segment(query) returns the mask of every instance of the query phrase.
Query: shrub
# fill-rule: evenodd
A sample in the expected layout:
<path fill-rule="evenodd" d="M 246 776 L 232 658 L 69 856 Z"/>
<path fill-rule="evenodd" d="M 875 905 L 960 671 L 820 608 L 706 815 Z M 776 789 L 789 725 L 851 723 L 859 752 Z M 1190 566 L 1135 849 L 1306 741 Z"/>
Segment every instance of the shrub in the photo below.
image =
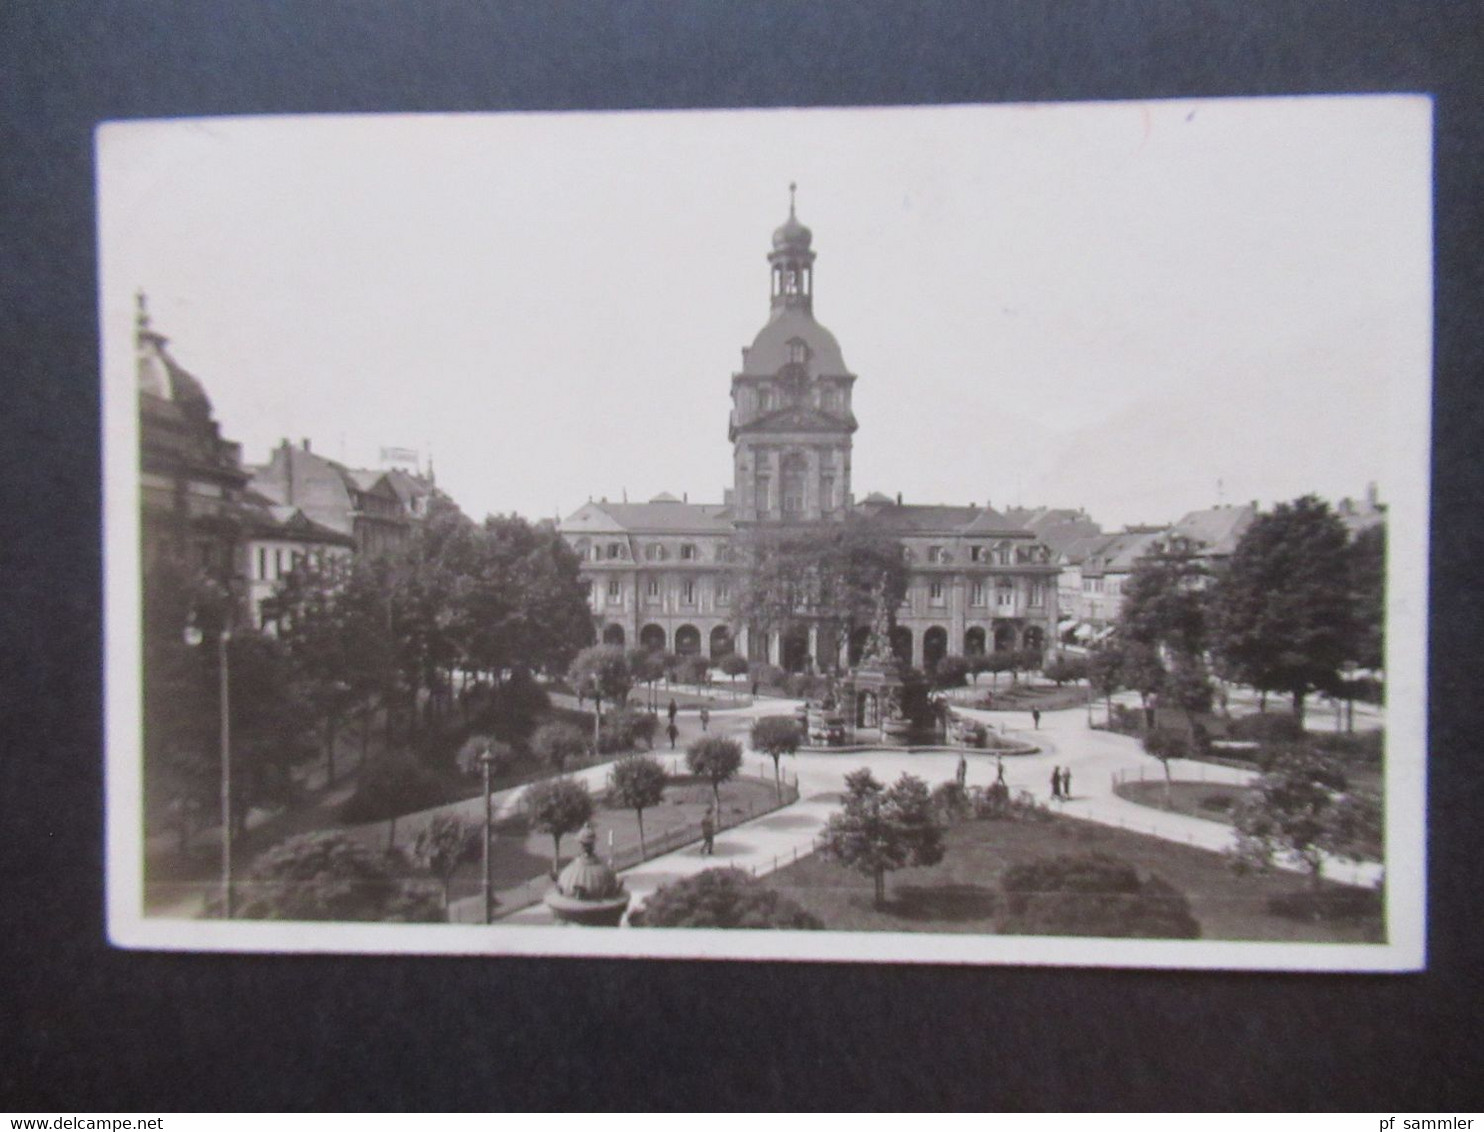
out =
<path fill-rule="evenodd" d="M 341 831 L 324 831 L 291 837 L 260 856 L 247 875 L 246 898 L 239 913 L 246 919 L 271 920 L 436 922 L 444 918 L 438 897 L 426 888 L 399 878 L 386 855 L 378 854 Z"/>
<path fill-rule="evenodd" d="M 659 724 L 658 716 L 646 711 L 624 708 L 619 710 L 604 713 L 601 726 L 599 752 L 605 754 L 633 750 L 641 739 L 651 750 Z"/>
<path fill-rule="evenodd" d="M 933 667 L 933 682 L 937 688 L 955 688 L 964 686 L 970 667 L 969 661 L 964 657 L 951 655 L 940 658 Z"/>
<path fill-rule="evenodd" d="M 1284 743 L 1300 741 L 1304 738 L 1304 731 L 1298 719 L 1290 713 L 1258 713 L 1232 720 L 1229 730 L 1232 739 L 1271 743 Z"/>
<path fill-rule="evenodd" d="M 932 789 L 930 799 L 933 810 L 941 822 L 946 823 L 961 820 L 973 812 L 967 789 L 956 781 L 951 780 L 940 783 Z"/>
<path fill-rule="evenodd" d="M 1109 854 L 1063 855 L 1007 869 L 1002 881 L 1006 911 L 998 925 L 1001 933 L 1136 938 L 1197 938 L 1201 932 L 1184 895 L 1157 876 L 1141 875 L 1133 865 Z"/>
<path fill-rule="evenodd" d="M 720 659 L 719 664 L 721 671 L 729 677 L 734 678 L 749 672 L 749 663 L 745 657 L 734 652 L 727 654 Z"/>
<path fill-rule="evenodd" d="M 1087 659 L 1081 657 L 1059 656 L 1043 668 L 1043 676 L 1059 686 L 1065 683 L 1088 679 L 1090 674 L 1090 665 Z"/>
<path fill-rule="evenodd" d="M 1202 797 L 1199 802 L 1200 809 L 1219 812 L 1227 812 L 1231 810 L 1234 804 L 1232 798 L 1225 794 L 1209 794 Z"/>
<path fill-rule="evenodd" d="M 451 793 L 449 787 L 441 777 L 423 765 L 409 758 L 390 757 L 372 762 L 361 769 L 354 794 L 340 807 L 339 818 L 348 825 L 384 820 L 435 806 L 447 801 Z"/>
<path fill-rule="evenodd" d="M 1190 751 L 1190 740 L 1183 732 L 1167 729 L 1154 729 L 1145 734 L 1142 741 L 1144 749 L 1147 753 L 1163 762 L 1187 757 Z"/>
<path fill-rule="evenodd" d="M 1366 731 L 1351 733 L 1325 732 L 1311 734 L 1308 739 L 1317 749 L 1334 755 L 1347 764 L 1379 766 L 1382 761 L 1384 746 L 1384 737 L 1381 731 Z"/>
<path fill-rule="evenodd" d="M 662 887 L 650 896 L 642 908 L 631 914 L 630 925 L 643 928 L 666 927 L 816 930 L 824 925 L 797 904 L 736 868 L 711 869 Z"/>
<path fill-rule="evenodd" d="M 532 752 L 543 762 L 560 771 L 569 760 L 580 758 L 587 754 L 589 746 L 587 737 L 574 725 L 560 721 L 551 721 L 538 728 L 532 737 L 530 744 Z"/>
<path fill-rule="evenodd" d="M 759 664 L 752 667 L 751 672 L 753 682 L 765 688 L 776 689 L 781 687 L 787 674 L 779 667 L 769 664 Z"/>
<path fill-rule="evenodd" d="M 491 761 L 491 776 L 496 777 L 507 772 L 516 760 L 515 752 L 511 746 L 488 735 L 471 735 L 460 748 L 456 758 L 456 766 L 461 774 L 469 778 L 482 778 L 483 768 L 480 758 L 487 753 Z"/>

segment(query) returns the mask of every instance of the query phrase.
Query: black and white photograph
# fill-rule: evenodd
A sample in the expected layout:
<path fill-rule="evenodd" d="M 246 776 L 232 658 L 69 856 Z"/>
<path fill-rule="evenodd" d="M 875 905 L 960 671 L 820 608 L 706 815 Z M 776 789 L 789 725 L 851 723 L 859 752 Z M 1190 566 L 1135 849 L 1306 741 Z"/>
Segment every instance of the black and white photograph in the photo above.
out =
<path fill-rule="evenodd" d="M 1432 101 L 1412 94 L 843 109 L 217 117 L 103 123 L 96 132 L 105 499 L 108 932 L 117 946 L 149 950 L 644 957 L 1311 971 L 1417 971 L 1426 965 L 1427 579 L 1433 323 Z"/>

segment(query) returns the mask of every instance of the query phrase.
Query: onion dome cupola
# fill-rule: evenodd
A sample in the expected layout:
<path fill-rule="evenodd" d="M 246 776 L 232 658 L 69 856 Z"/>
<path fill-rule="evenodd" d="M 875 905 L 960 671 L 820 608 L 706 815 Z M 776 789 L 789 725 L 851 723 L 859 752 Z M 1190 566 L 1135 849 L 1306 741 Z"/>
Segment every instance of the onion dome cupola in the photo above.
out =
<path fill-rule="evenodd" d="M 545 904 L 561 922 L 590 926 L 618 926 L 629 904 L 630 896 L 613 870 L 596 856 L 597 833 L 590 823 L 582 831 L 579 838 L 581 853 L 563 869 L 556 882 L 556 887 L 545 896 Z"/>
<path fill-rule="evenodd" d="M 768 256 L 772 269 L 771 301 L 774 309 L 784 308 L 812 311 L 812 269 L 816 254 L 811 250 L 812 234 L 809 228 L 797 220 L 795 204 L 796 183 L 789 185 L 790 197 L 790 211 L 787 219 L 772 235 L 772 250 Z"/>

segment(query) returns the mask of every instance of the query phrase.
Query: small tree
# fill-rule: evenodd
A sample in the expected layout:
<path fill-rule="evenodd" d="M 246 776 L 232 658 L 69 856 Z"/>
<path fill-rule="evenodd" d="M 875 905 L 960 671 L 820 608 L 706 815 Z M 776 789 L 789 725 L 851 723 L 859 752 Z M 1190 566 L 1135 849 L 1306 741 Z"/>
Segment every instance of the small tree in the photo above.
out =
<path fill-rule="evenodd" d="M 753 725 L 750 738 L 752 746 L 772 758 L 775 766 L 775 787 L 780 804 L 782 800 L 780 762 L 781 756 L 795 754 L 802 741 L 802 735 L 797 720 L 789 716 L 774 715 L 760 718 Z"/>
<path fill-rule="evenodd" d="M 946 655 L 938 660 L 933 667 L 932 674 L 934 686 L 940 689 L 963 687 L 970 668 L 970 661 L 964 657 L 955 655 Z"/>
<path fill-rule="evenodd" d="M 1165 808 L 1170 809 L 1172 805 L 1172 795 L 1171 764 L 1173 760 L 1188 757 L 1189 745 L 1185 735 L 1177 731 L 1165 729 L 1151 729 L 1143 737 L 1143 747 L 1145 752 L 1159 760 L 1163 767 L 1165 778 Z"/>
<path fill-rule="evenodd" d="M 1316 891 L 1320 884 L 1325 856 L 1330 855 L 1357 861 L 1380 855 L 1382 822 L 1379 800 L 1369 795 L 1348 792 L 1345 776 L 1332 761 L 1315 751 L 1296 746 L 1280 754 L 1257 782 L 1252 795 L 1238 806 L 1233 816 L 1238 838 L 1234 853 L 1236 867 L 1267 871 L 1281 854 L 1306 869 Z"/>
<path fill-rule="evenodd" d="M 719 824 L 721 812 L 719 796 L 719 786 L 736 776 L 742 765 L 742 747 L 736 741 L 719 736 L 704 736 L 690 746 L 686 756 L 687 766 L 693 774 L 708 781 L 712 788 L 717 819 Z"/>
<path fill-rule="evenodd" d="M 582 732 L 572 724 L 557 720 L 542 725 L 533 735 L 530 742 L 532 751 L 544 762 L 560 772 L 571 759 L 582 758 L 588 751 L 588 742 Z"/>
<path fill-rule="evenodd" d="M 699 927 L 759 929 L 818 930 L 823 924 L 795 903 L 738 869 L 710 869 L 659 888 L 629 920 L 634 927 Z"/>
<path fill-rule="evenodd" d="M 843 811 L 831 816 L 823 835 L 823 849 L 845 865 L 874 878 L 874 906 L 881 909 L 885 901 L 885 873 L 901 868 L 931 866 L 943 857 L 943 832 L 936 819 L 929 791 L 923 780 L 904 773 L 893 787 L 886 789 L 864 768 L 846 776 L 847 794 Z"/>
<path fill-rule="evenodd" d="M 328 831 L 293 836 L 260 856 L 247 876 L 247 895 L 239 914 L 246 919 L 319 921 L 392 921 L 435 922 L 444 918 L 435 895 L 399 878 L 386 854 L 378 854 L 343 832 Z"/>
<path fill-rule="evenodd" d="M 1093 689 L 1104 696 L 1108 720 L 1112 721 L 1112 695 L 1124 687 L 1123 658 L 1121 651 L 1113 645 L 1105 645 L 1092 651 L 1088 659 L 1088 679 Z M 1089 704 L 1089 721 L 1093 710 Z"/>
<path fill-rule="evenodd" d="M 538 782 L 527 788 L 523 796 L 523 801 L 532 823 L 537 830 L 550 834 L 553 838 L 553 858 L 552 875 L 556 876 L 560 865 L 560 845 L 562 837 L 579 829 L 591 819 L 594 808 L 593 799 L 585 783 L 571 777 L 558 777 Z"/>
<path fill-rule="evenodd" d="M 1089 678 L 1091 667 L 1088 660 L 1081 657 L 1058 656 L 1043 668 L 1043 675 L 1054 682 L 1059 687 L 1065 683 L 1078 681 Z"/>
<path fill-rule="evenodd" d="M 643 819 L 643 810 L 659 805 L 662 801 L 668 777 L 660 761 L 650 756 L 634 755 L 616 762 L 609 773 L 607 802 L 611 806 L 635 810 L 641 847 L 641 858 L 647 858 Z"/>
<path fill-rule="evenodd" d="M 445 917 L 450 905 L 450 890 L 452 879 L 461 865 L 478 857 L 481 850 L 480 839 L 484 827 L 452 814 L 439 814 L 417 834 L 411 854 L 413 862 L 420 868 L 432 874 L 441 885 Z"/>
<path fill-rule="evenodd" d="M 737 653 L 733 652 L 722 657 L 719 663 L 720 670 L 735 682 L 736 677 L 746 674 L 749 669 L 749 663 L 746 658 Z"/>
<path fill-rule="evenodd" d="M 593 741 L 595 750 L 600 742 L 601 711 L 604 701 L 617 706 L 625 701 L 633 685 L 633 675 L 623 649 L 615 645 L 595 645 L 581 651 L 573 661 L 568 671 L 568 681 L 578 693 L 594 701 L 594 722 Z"/>
<path fill-rule="evenodd" d="M 461 774 L 469 778 L 482 775 L 482 763 L 485 758 L 490 760 L 492 777 L 497 775 L 509 767 L 514 759 L 514 749 L 507 743 L 494 739 L 487 735 L 471 735 L 460 748 L 456 758 L 456 764 Z"/>

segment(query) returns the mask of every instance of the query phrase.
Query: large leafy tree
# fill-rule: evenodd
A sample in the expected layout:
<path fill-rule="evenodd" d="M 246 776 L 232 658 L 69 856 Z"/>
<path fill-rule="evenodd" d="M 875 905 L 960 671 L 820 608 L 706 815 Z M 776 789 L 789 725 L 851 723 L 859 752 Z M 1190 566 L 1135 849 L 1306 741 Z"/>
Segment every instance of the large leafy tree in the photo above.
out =
<path fill-rule="evenodd" d="M 1350 576 L 1354 614 L 1354 631 L 1351 659 L 1362 668 L 1384 669 L 1386 553 L 1386 528 L 1383 523 L 1361 530 L 1350 545 Z"/>
<path fill-rule="evenodd" d="M 823 835 L 823 850 L 844 864 L 874 879 L 874 905 L 880 909 L 885 903 L 885 873 L 905 867 L 924 867 L 939 863 L 944 853 L 943 836 L 927 786 L 921 779 L 905 773 L 888 789 L 875 779 L 866 768 L 846 776 L 846 798 L 843 810 L 830 818 Z"/>
<path fill-rule="evenodd" d="M 1122 639 L 1164 648 L 1179 656 L 1197 656 L 1205 650 L 1207 642 L 1206 588 L 1210 573 L 1188 543 L 1180 539 L 1158 549 L 1137 561 L 1124 590 L 1119 619 L 1119 632 Z"/>
<path fill-rule="evenodd" d="M 888 610 L 897 609 L 906 594 L 907 572 L 900 543 L 867 519 L 854 519 L 809 533 L 757 530 L 746 539 L 742 548 L 746 571 L 736 607 L 739 617 L 766 632 L 810 623 L 831 632 L 838 641 L 855 628 L 872 624 L 883 587 Z"/>
<path fill-rule="evenodd" d="M 663 800 L 668 777 L 660 761 L 650 756 L 635 755 L 623 759 L 614 764 L 609 774 L 607 800 L 610 805 L 635 811 L 641 846 L 641 857 L 647 858 L 643 819 L 643 812 L 660 804 Z"/>
<path fill-rule="evenodd" d="M 666 927 L 817 930 L 824 925 L 795 903 L 738 869 L 710 869 L 664 886 L 657 890 L 630 919 L 634 927 Z"/>
<path fill-rule="evenodd" d="M 1336 690 L 1341 667 L 1354 653 L 1354 604 L 1350 555 L 1345 528 L 1325 502 L 1307 495 L 1291 503 L 1279 504 L 1272 513 L 1259 516 L 1241 539 L 1214 592 L 1214 644 L 1227 670 L 1259 690 L 1291 694 L 1295 713 L 1302 721 L 1306 694 L 1315 690 Z"/>

